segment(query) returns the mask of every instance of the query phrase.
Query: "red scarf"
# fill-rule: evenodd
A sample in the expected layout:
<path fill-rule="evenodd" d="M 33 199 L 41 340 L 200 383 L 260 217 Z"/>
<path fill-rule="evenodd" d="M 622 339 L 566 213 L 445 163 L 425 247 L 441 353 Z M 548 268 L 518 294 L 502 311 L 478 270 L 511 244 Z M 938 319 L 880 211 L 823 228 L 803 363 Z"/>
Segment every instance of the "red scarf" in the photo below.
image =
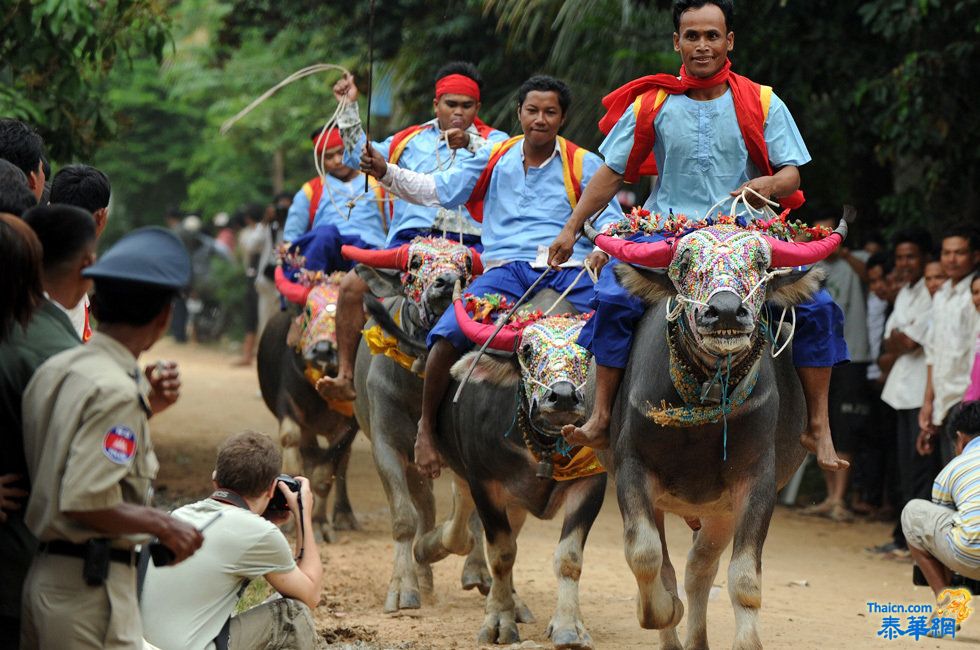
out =
<path fill-rule="evenodd" d="M 731 89 L 737 119 L 750 159 L 764 176 L 773 174 L 764 135 L 765 117 L 762 102 L 763 87 L 747 78 L 730 71 L 731 64 L 728 60 L 716 75 L 706 79 L 691 77 L 682 65 L 679 78 L 664 73 L 646 76 L 632 81 L 607 95 L 602 102 L 608 113 L 599 121 L 599 129 L 607 135 L 627 110 L 636 110 L 636 126 L 633 147 L 629 155 L 624 175 L 626 182 L 636 182 L 641 175 L 658 175 L 653 152 L 655 136 L 654 122 L 666 96 L 657 101 L 660 91 L 670 95 L 685 94 L 688 90 L 708 88 L 727 82 Z M 778 200 L 784 207 L 795 209 L 805 203 L 803 193 L 799 190 Z"/>

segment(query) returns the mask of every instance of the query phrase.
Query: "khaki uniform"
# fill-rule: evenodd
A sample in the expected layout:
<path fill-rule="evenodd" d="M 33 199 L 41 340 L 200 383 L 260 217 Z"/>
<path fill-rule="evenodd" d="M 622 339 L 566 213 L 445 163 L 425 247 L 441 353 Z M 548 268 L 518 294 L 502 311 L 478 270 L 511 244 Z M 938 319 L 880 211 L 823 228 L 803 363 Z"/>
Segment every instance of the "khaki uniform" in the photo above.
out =
<path fill-rule="evenodd" d="M 150 412 L 147 398 L 149 387 L 132 353 L 113 338 L 97 333 L 88 344 L 56 355 L 39 368 L 25 391 L 23 406 L 25 453 L 33 487 L 25 513 L 25 523 L 42 543 L 60 540 L 78 544 L 104 536 L 66 517 L 65 512 L 109 509 L 121 504 L 149 505 L 158 462 L 151 443 L 147 419 Z M 82 580 L 83 559 L 41 551 L 35 559 L 26 580 L 23 598 L 22 648 L 141 648 L 142 629 L 136 593 L 136 570 L 134 566 L 112 560 L 105 584 L 92 588 Z M 144 536 L 126 536 L 112 539 L 111 548 L 128 550 L 147 540 Z"/>

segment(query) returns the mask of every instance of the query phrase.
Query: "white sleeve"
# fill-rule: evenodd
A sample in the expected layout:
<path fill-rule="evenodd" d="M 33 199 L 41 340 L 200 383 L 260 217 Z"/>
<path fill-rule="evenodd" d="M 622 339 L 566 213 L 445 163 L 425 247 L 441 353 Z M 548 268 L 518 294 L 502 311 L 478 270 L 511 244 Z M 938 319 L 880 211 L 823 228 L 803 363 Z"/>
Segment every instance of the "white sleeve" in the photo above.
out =
<path fill-rule="evenodd" d="M 424 174 L 401 168 L 397 165 L 389 163 L 385 174 L 380 180 L 382 185 L 393 194 L 409 202 L 428 207 L 439 207 L 441 204 L 437 193 L 435 179 L 430 175 Z"/>

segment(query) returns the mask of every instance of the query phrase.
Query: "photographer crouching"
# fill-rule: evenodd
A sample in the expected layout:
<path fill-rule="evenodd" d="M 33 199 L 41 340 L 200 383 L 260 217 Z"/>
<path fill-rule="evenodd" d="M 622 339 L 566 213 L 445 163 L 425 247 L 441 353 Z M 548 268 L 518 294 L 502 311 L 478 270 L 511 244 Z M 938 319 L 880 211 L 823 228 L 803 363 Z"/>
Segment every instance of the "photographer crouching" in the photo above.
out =
<path fill-rule="evenodd" d="M 203 547 L 190 559 L 176 566 L 149 566 L 140 600 L 145 639 L 162 650 L 220 650 L 313 649 L 325 645 L 316 633 L 312 613 L 320 599 L 323 569 L 314 537 L 311 514 L 313 497 L 307 478 L 281 475 L 282 453 L 269 437 L 255 432 L 244 432 L 227 439 L 218 450 L 213 480 L 215 490 L 209 498 L 177 509 L 172 516 L 198 528 L 204 535 Z M 236 615 L 232 614 L 249 581 L 262 576 L 281 595 Z M 274 522 L 288 520 L 290 512 L 295 519 L 296 539 L 295 557 L 286 538 Z"/>

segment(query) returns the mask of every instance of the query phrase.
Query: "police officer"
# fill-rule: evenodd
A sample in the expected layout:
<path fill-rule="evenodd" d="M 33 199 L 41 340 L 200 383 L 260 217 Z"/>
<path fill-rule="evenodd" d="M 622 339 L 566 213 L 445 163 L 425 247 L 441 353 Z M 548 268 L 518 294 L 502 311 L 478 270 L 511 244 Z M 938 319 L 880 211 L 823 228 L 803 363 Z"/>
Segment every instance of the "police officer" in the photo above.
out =
<path fill-rule="evenodd" d="M 53 356 L 39 368 L 26 389 L 23 400 L 25 451 L 32 487 L 24 520 L 41 544 L 27 576 L 22 601 L 22 649 L 142 648 L 142 628 L 137 600 L 135 547 L 152 535 L 172 551 L 178 563 L 198 550 L 204 538 L 195 528 L 149 506 L 152 486 L 158 467 L 148 427 L 148 416 L 176 400 L 179 383 L 172 368 L 167 370 L 169 381 L 155 381 L 152 390 L 147 372 L 141 372 L 137 360 L 167 329 L 174 297 L 190 280 L 190 258 L 174 234 L 156 227 L 137 230 L 123 238 L 83 274 L 95 281 L 91 307 L 99 326 L 89 343 Z"/>

